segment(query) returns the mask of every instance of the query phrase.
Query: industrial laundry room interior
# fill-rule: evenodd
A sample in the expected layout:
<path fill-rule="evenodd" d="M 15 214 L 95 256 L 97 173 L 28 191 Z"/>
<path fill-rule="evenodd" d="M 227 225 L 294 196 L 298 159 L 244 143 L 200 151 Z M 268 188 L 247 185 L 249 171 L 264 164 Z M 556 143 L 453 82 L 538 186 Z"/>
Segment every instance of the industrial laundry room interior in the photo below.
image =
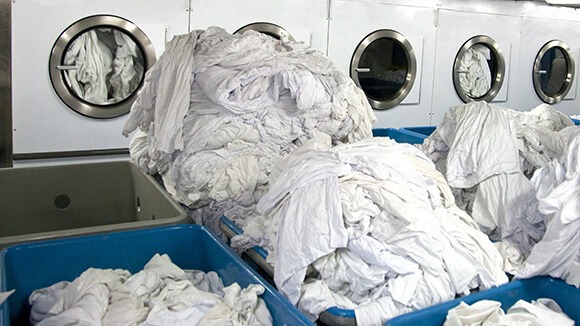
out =
<path fill-rule="evenodd" d="M 157 295 L 162 288 L 128 287 L 153 269 L 160 280 L 189 281 L 178 293 L 191 305 L 203 290 L 211 290 L 212 304 L 247 324 L 393 325 L 458 323 L 480 310 L 508 324 L 520 313 L 567 324 L 578 320 L 580 269 L 580 189 L 578 163 L 580 108 L 578 89 L 580 50 L 580 2 L 557 0 L 178 0 L 165 1 L 0 0 L 0 198 L 5 203 L 0 211 L 0 272 L 1 324 L 77 321 L 70 311 L 40 311 L 48 301 L 38 294 L 63 280 L 75 286 L 90 267 L 124 269 L 112 277 L 128 288 L 111 295 L 131 297 L 136 324 L 161 325 L 174 318 L 211 318 L 198 306 L 188 306 L 189 317 L 172 315 L 170 303 Z M 98 321 L 118 319 L 124 306 L 103 303 Z M 241 276 L 240 281 L 209 256 L 223 256 Z M 108 259 L 97 247 L 114 249 L 115 240 L 120 250 Z M 40 267 L 27 270 L 26 260 L 38 259 Z M 36 274 L 52 268 L 57 271 L 43 279 Z M 76 240 L 87 255 L 73 252 Z M 237 293 L 234 282 L 245 287 Z M 70 263 L 71 271 L 59 271 Z M 495 300 L 486 306 L 480 300 Z"/>

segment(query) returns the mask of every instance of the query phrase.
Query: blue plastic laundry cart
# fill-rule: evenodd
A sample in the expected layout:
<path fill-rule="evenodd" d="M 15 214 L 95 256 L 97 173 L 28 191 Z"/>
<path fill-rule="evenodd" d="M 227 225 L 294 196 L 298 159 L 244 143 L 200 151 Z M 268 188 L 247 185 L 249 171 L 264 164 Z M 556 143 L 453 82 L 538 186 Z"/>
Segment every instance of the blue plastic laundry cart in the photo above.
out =
<path fill-rule="evenodd" d="M 471 304 L 484 299 L 497 301 L 501 302 L 501 306 L 504 311 L 508 309 L 520 299 L 528 301 L 535 300 L 539 298 L 550 298 L 557 302 L 565 313 L 577 323 L 580 322 L 580 289 L 566 283 L 562 280 L 544 276 L 521 280 L 516 280 L 498 287 L 482 291 L 454 300 L 442 303 L 393 318 L 386 323 L 387 326 L 411 325 L 418 326 L 441 326 L 444 322 L 448 311 L 458 305 L 462 301 Z"/>
<path fill-rule="evenodd" d="M 172 261 L 181 268 L 217 272 L 226 286 L 235 282 L 246 288 L 250 284 L 260 284 L 266 288 L 262 297 L 270 311 L 275 325 L 312 325 L 312 323 L 262 278 L 258 275 L 227 246 L 205 227 L 196 225 L 178 225 L 174 226 L 145 229 L 31 243 L 8 247 L 0 252 L 0 291 L 16 290 L 1 307 L 0 325 L 27 325 L 30 309 L 28 298 L 33 290 L 49 286 L 57 282 L 65 280 L 72 281 L 88 268 L 124 268 L 132 273 L 139 272 L 155 253 L 168 254 Z"/>

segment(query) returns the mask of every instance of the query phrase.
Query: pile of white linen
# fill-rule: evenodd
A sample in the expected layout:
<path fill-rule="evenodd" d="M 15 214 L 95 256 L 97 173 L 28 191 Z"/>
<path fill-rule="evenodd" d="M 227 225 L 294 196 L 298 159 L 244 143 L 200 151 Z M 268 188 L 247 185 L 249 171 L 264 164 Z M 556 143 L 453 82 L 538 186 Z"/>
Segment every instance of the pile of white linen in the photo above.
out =
<path fill-rule="evenodd" d="M 77 96 L 91 103 L 98 104 L 116 103 L 129 97 L 138 87 L 141 81 L 144 69 L 143 64 L 143 57 L 134 40 L 123 32 L 109 28 L 102 28 L 86 31 L 72 42 L 63 59 L 63 64 L 76 67 L 65 71 L 64 77 Z"/>
<path fill-rule="evenodd" d="M 248 242 L 262 244 L 269 252 L 268 259 L 275 267 L 274 281 L 280 291 L 313 320 L 323 311 L 333 306 L 355 310 L 357 325 L 381 325 L 387 320 L 400 314 L 452 299 L 458 294 L 468 294 L 470 289 L 479 288 L 484 289 L 507 282 L 502 258 L 496 248 L 465 212 L 456 207 L 453 196 L 443 176 L 435 168 L 432 162 L 413 145 L 397 143 L 389 138 L 375 138 L 332 147 L 329 138 L 319 138 L 311 141 L 277 163 L 272 174 L 273 182 L 269 190 L 260 200 L 257 207 L 260 214 L 246 226 L 244 236 L 233 237 L 233 246 L 248 246 Z"/>
<path fill-rule="evenodd" d="M 206 30 L 177 36 L 168 44 L 164 53 L 146 75 L 144 86 L 135 102 L 123 132 L 125 136 L 138 129 L 133 137 L 130 148 L 133 161 L 150 174 L 160 173 L 168 191 L 180 202 L 203 213 L 211 212 L 213 219 L 230 207 L 242 208 L 253 207 L 267 186 L 269 173 L 273 163 L 317 134 L 330 135 L 334 144 L 372 137 L 371 123 L 376 119 L 364 94 L 344 72 L 336 68 L 332 62 L 322 54 L 306 47 L 301 43 L 280 41 L 261 33 L 249 31 L 241 35 L 232 35 L 217 27 L 211 27 Z M 211 224 L 197 219 L 198 223 Z"/>
<path fill-rule="evenodd" d="M 486 45 L 478 45 L 476 44 L 467 50 L 460 61 L 459 68 L 459 80 L 461 88 L 464 90 L 465 94 L 471 98 L 478 98 L 483 96 L 490 90 L 492 78 L 488 60 L 491 60 L 491 51 Z"/>
<path fill-rule="evenodd" d="M 560 157 L 567 147 L 567 140 L 559 131 L 572 124 L 570 118 L 547 105 L 541 105 L 528 112 L 519 112 L 483 102 L 473 102 L 450 108 L 435 132 L 426 139 L 422 146 L 423 151 L 446 177 L 449 184 L 454 190 L 458 205 L 466 210 L 480 226 L 482 230 L 494 240 L 503 242 L 498 244 L 505 252 L 506 258 L 510 255 L 527 257 L 532 247 L 543 237 L 546 227 L 545 216 L 537 209 L 538 203 L 535 190 L 529 179 L 535 170 L 548 164 L 552 159 Z M 506 266 L 512 273 L 514 267 Z"/>
<path fill-rule="evenodd" d="M 541 240 L 532 249 L 530 254 L 519 269 L 515 273 L 516 278 L 527 278 L 538 275 L 548 275 L 566 280 L 567 283 L 580 287 L 580 127 L 570 127 L 563 130 L 562 134 L 566 136 L 568 145 L 565 152 L 561 157 L 550 162 L 545 166 L 535 172 L 531 180 L 535 190 L 538 201 L 538 210 L 546 216 L 547 229 Z"/>
<path fill-rule="evenodd" d="M 576 324 L 571 318 L 564 313 L 560 307 L 554 300 L 545 298 L 540 298 L 531 302 L 523 300 L 519 300 L 505 312 L 501 309 L 501 302 L 490 300 L 481 300 L 471 305 L 462 302 L 455 308 L 449 310 L 444 326 L 457 326 L 480 325 L 492 326 L 519 325 L 550 326 L 554 325 L 565 326 L 572 326 Z"/>
<path fill-rule="evenodd" d="M 76 66 L 76 69 L 71 69 L 66 71 L 65 76 L 67 82 L 74 91 L 76 95 L 90 103 L 106 103 L 108 99 L 107 77 L 112 70 L 113 55 L 110 48 L 98 38 L 97 30 L 91 30 L 81 34 L 72 42 L 70 47 L 67 51 L 63 60 L 64 65 Z"/>
<path fill-rule="evenodd" d="M 253 284 L 242 290 L 236 282 L 225 288 L 217 273 L 191 270 L 184 270 L 173 264 L 168 256 L 155 254 L 141 271 L 132 275 L 126 270 L 99 269 L 89 268 L 72 282 L 63 281 L 46 288 L 36 290 L 29 297 L 31 308 L 30 321 L 32 325 L 144 325 L 257 325 L 272 325 L 272 318 L 263 300 L 257 297 L 265 291 L 261 285 Z"/>
<path fill-rule="evenodd" d="M 116 46 L 115 53 L 112 64 L 112 71 L 109 80 L 112 89 L 111 100 L 115 103 L 121 101 L 130 97 L 139 86 L 143 76 L 144 71 L 143 62 L 143 56 L 140 52 L 140 50 L 130 36 L 122 32 L 116 30 L 112 30 Z"/>

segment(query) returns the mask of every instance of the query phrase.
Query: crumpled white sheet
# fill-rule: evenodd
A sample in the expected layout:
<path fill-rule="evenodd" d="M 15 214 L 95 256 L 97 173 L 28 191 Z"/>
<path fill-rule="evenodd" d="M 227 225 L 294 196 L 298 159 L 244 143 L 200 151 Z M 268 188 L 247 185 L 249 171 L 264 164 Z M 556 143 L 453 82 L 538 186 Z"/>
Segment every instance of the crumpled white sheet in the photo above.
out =
<path fill-rule="evenodd" d="M 272 325 L 272 318 L 263 300 L 259 296 L 265 291 L 261 285 L 253 284 L 242 290 L 236 282 L 225 288 L 217 273 L 191 270 L 183 270 L 171 262 L 169 256 L 155 254 L 141 271 L 132 275 L 126 270 L 99 269 L 89 268 L 72 282 L 63 281 L 48 287 L 33 291 L 28 300 L 31 306 L 30 321 L 32 325 L 195 325 Z"/>
<path fill-rule="evenodd" d="M 450 108 L 435 132 L 426 139 L 422 146 L 423 151 L 446 177 L 455 194 L 458 205 L 468 211 L 484 232 L 494 240 L 509 242 L 506 248 L 515 247 L 522 256 L 526 257 L 532 248 L 543 236 L 546 228 L 545 216 L 536 209 L 538 203 L 533 186 L 529 179 L 536 169 L 545 165 L 553 159 L 561 156 L 567 145 L 565 137 L 559 131 L 573 124 L 570 118 L 546 104 L 538 106 L 529 112 L 519 112 L 482 102 L 473 102 L 468 104 Z"/>
<path fill-rule="evenodd" d="M 142 63 L 143 57 L 138 55 L 139 50 L 135 42 L 129 35 L 117 30 L 112 31 L 114 38 L 116 47 L 112 64 L 112 72 L 109 80 L 112 90 L 112 99 L 116 102 L 122 101 L 132 95 L 135 90 L 137 89 L 141 82 L 145 68 Z"/>
<path fill-rule="evenodd" d="M 515 273 L 515 278 L 527 278 L 538 275 L 548 275 L 566 280 L 570 284 L 580 287 L 580 238 L 580 127 L 569 127 L 562 132 L 569 135 L 569 144 L 565 154 L 561 157 L 552 161 L 542 168 L 537 170 L 530 181 L 534 186 L 538 200 L 538 210 L 547 216 L 547 229 L 542 239 L 532 249 L 530 254 L 522 265 Z"/>
<path fill-rule="evenodd" d="M 455 207 L 453 196 L 444 178 L 418 149 L 408 144 L 399 144 L 388 138 L 375 138 L 332 147 L 328 138 L 312 139 L 275 165 L 271 187 L 258 204 L 257 209 L 263 216 L 257 218 L 245 228 L 245 234 L 232 239 L 232 245 L 248 244 L 248 234 L 258 235 L 250 229 L 258 225 L 263 234 L 256 241 L 263 244 L 268 251 L 268 259 L 275 267 L 274 280 L 279 290 L 313 320 L 323 311 L 333 306 L 355 310 L 358 325 L 380 325 L 394 316 L 454 298 L 456 294 L 466 294 L 473 288 L 487 288 L 507 282 L 502 259 L 493 245 L 466 213 Z"/>
<path fill-rule="evenodd" d="M 132 108 L 123 132 L 126 136 L 137 129 L 130 146 L 132 160 L 148 173 L 160 173 L 166 188 L 177 200 L 193 209 L 203 208 L 215 218 L 228 209 L 244 210 L 252 209 L 267 187 L 270 170 L 275 161 L 298 147 L 305 141 L 322 133 L 330 135 L 333 143 L 350 142 L 372 136 L 371 124 L 376 118 L 364 94 L 350 78 L 321 53 L 305 47 L 302 43 L 284 42 L 254 31 L 233 35 L 218 27 L 210 28 L 175 37 L 156 64 L 147 72 L 144 85 Z"/>
<path fill-rule="evenodd" d="M 96 30 L 90 30 L 79 35 L 71 44 L 64 57 L 63 62 L 64 65 L 76 66 L 76 69 L 71 69 L 66 71 L 65 76 L 66 81 L 74 91 L 76 95 L 90 103 L 104 104 L 108 102 L 107 76 L 112 70 L 113 55 L 108 47 L 103 42 L 99 40 Z"/>
<path fill-rule="evenodd" d="M 545 298 L 541 298 L 528 302 L 524 300 L 519 300 L 505 312 L 501 309 L 501 302 L 490 300 L 481 300 L 469 305 L 464 302 L 462 302 L 456 307 L 448 311 L 444 326 L 465 326 L 472 325 L 501 326 L 505 325 L 536 326 L 550 326 L 554 325 L 565 326 L 570 326 L 575 325 L 574 321 L 566 315 L 554 300 Z"/>
<path fill-rule="evenodd" d="M 459 79 L 460 85 L 464 92 L 471 98 L 478 98 L 483 96 L 490 90 L 492 77 L 488 62 L 486 61 L 491 59 L 490 49 L 484 45 L 474 45 L 465 52 L 464 56 L 460 59 L 459 72 Z"/>

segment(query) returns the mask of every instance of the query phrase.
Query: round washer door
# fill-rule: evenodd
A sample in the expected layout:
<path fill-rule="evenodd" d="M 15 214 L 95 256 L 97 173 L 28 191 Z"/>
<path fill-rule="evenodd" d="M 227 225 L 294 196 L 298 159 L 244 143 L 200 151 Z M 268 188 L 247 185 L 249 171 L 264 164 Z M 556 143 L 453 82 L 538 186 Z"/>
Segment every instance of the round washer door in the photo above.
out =
<path fill-rule="evenodd" d="M 489 102 L 495 98 L 502 86 L 505 74 L 505 60 L 501 49 L 497 42 L 488 36 L 483 35 L 479 35 L 471 38 L 461 46 L 457 54 L 454 62 L 453 71 L 453 80 L 456 92 L 463 102 L 467 103 L 476 100 Z"/>
<path fill-rule="evenodd" d="M 49 61 L 49 71 L 52 84 L 57 94 L 65 104 L 75 111 L 86 116 L 96 118 L 112 118 L 128 113 L 144 80 L 145 73 L 155 62 L 155 55 L 153 45 L 143 31 L 129 21 L 120 17 L 108 15 L 96 15 L 84 18 L 70 25 L 57 39 L 52 49 Z"/>
<path fill-rule="evenodd" d="M 369 34 L 358 44 L 351 59 L 350 74 L 356 85 L 364 91 L 372 107 L 378 110 L 390 109 L 402 102 L 409 93 L 412 87 L 416 76 L 417 66 L 415 55 L 410 42 L 401 34 L 392 30 L 378 30 Z"/>
<path fill-rule="evenodd" d="M 550 104 L 558 103 L 565 97 L 571 88 L 574 76 L 575 66 L 572 52 L 569 46 L 558 40 L 553 40 L 543 45 L 535 59 L 533 70 L 533 82 L 536 93 L 543 102 Z"/>
<path fill-rule="evenodd" d="M 280 40 L 285 41 L 295 41 L 293 37 L 285 29 L 278 25 L 272 23 L 264 22 L 257 22 L 248 24 L 236 30 L 233 34 L 242 34 L 248 30 L 252 30 L 260 32 Z"/>

